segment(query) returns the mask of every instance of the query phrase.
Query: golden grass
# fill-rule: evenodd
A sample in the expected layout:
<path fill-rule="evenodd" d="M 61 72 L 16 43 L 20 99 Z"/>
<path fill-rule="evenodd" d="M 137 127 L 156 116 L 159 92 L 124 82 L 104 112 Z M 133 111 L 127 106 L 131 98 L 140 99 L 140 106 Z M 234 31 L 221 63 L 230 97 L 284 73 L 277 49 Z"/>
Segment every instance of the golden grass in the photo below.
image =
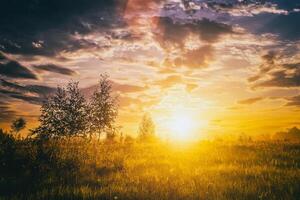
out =
<path fill-rule="evenodd" d="M 239 143 L 205 142 L 184 146 L 164 143 L 158 143 L 144 144 L 140 143 L 124 144 L 105 144 L 89 143 L 81 144 L 72 142 L 63 145 L 61 156 L 65 159 L 76 159 L 80 167 L 76 173 L 76 178 L 69 182 L 53 183 L 49 179 L 45 187 L 35 193 L 27 194 L 26 199 L 156 199 L 265 199 L 300 199 L 300 145 L 288 143 L 264 142 Z"/>

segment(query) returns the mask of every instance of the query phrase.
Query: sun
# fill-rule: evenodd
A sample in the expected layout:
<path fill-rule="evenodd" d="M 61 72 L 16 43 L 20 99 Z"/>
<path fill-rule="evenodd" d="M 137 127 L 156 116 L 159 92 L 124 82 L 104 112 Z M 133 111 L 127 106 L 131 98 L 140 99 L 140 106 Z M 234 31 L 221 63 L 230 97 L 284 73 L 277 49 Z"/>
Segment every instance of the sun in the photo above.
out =
<path fill-rule="evenodd" d="M 177 112 L 173 114 L 169 120 L 168 127 L 169 131 L 169 135 L 170 139 L 178 141 L 189 141 L 195 139 L 196 125 L 194 116 L 190 113 L 186 112 Z"/>
<path fill-rule="evenodd" d="M 205 138 L 208 132 L 209 124 L 209 116 L 207 110 L 209 103 L 203 99 L 194 97 L 189 93 L 187 92 L 185 87 L 177 86 L 174 87 L 166 93 L 158 104 L 154 106 L 150 112 L 153 114 L 155 123 L 157 124 L 157 135 L 163 140 L 179 142 L 190 142 L 197 141 L 200 139 Z"/>

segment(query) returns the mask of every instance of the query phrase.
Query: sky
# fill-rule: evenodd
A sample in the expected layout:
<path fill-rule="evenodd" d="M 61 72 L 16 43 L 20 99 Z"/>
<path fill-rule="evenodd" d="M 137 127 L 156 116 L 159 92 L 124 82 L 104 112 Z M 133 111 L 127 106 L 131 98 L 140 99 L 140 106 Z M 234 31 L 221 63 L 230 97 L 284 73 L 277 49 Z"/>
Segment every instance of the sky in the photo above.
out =
<path fill-rule="evenodd" d="M 150 113 L 156 124 L 157 131 L 163 134 L 171 130 L 170 120 L 176 116 L 183 115 L 194 121 L 198 135 L 243 133 L 256 134 L 265 134 L 300 125 L 300 24 L 300 0 L 292 0 L 146 0 L 29 0 L 25 1 L 13 0 L 3 0 L 0 7 L 0 126 L 7 129 L 11 121 L 17 117 L 24 117 L 28 122 L 28 128 L 36 128 L 41 103 L 47 95 L 52 94 L 57 86 L 66 84 L 70 80 L 79 81 L 82 92 L 88 95 L 97 83 L 100 74 L 107 73 L 112 81 L 115 94 L 119 96 L 120 106 L 118 121 L 124 133 L 136 134 L 143 113 Z"/>

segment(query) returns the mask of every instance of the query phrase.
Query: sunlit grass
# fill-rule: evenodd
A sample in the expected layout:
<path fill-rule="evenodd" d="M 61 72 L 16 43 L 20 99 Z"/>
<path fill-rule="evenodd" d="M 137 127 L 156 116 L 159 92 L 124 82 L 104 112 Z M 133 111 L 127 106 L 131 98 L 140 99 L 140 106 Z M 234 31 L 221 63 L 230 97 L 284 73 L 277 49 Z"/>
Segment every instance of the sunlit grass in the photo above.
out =
<path fill-rule="evenodd" d="M 295 144 L 267 142 L 252 143 L 239 143 L 207 142 L 203 142 L 178 146 L 174 143 L 157 143 L 145 144 L 141 143 L 107 144 L 87 143 L 81 146 L 72 142 L 63 145 L 62 157 L 69 158 L 78 158 L 80 165 L 76 178 L 68 183 L 55 183 L 50 180 L 38 191 L 27 195 L 26 199 L 45 199 L 49 198 L 56 199 L 299 199 L 300 191 L 300 145 Z"/>

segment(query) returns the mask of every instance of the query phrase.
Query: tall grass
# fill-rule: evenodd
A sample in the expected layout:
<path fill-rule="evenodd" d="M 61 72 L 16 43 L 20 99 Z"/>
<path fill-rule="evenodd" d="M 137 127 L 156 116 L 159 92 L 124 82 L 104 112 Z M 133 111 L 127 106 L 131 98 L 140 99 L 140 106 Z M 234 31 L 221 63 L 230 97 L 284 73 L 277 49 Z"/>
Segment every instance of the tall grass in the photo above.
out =
<path fill-rule="evenodd" d="M 56 149 L 54 153 L 50 153 L 53 159 L 50 167 L 45 164 L 47 176 L 32 180 L 27 190 L 16 187 L 9 193 L 4 191 L 1 199 L 156 199 L 259 199 L 300 199 L 300 144 L 277 142 L 258 142 L 237 143 L 215 142 L 200 142 L 196 144 L 186 145 L 163 143 L 101 143 L 94 141 L 88 142 L 80 140 L 50 141 L 42 146 L 43 150 Z M 3 186 L 7 180 L 2 178 L 1 185 Z M 26 152 L 24 156 L 35 154 Z M 23 144 L 18 144 L 20 149 Z M 20 181 L 16 176 L 16 182 Z M 38 162 L 37 158 L 32 161 Z M 43 153 L 48 155 L 49 151 Z M 22 182 L 18 186 L 22 187 Z"/>

